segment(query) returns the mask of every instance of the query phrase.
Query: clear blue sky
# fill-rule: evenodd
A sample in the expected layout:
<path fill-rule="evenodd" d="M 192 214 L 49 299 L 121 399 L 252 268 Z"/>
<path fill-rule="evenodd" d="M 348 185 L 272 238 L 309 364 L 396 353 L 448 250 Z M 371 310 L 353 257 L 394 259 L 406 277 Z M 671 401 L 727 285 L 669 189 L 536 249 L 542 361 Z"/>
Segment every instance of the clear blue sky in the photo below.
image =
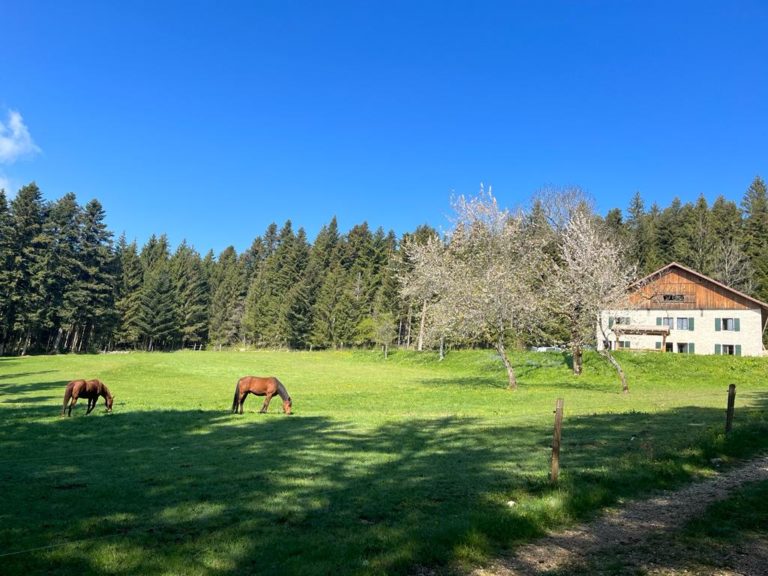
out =
<path fill-rule="evenodd" d="M 503 206 L 523 204 L 539 187 L 577 184 L 593 195 L 601 212 L 626 205 L 635 191 L 665 207 L 674 196 L 690 202 L 702 193 L 710 200 L 721 194 L 738 202 L 756 174 L 768 177 L 768 1 L 587 1 L 549 2 L 355 1 L 76 1 L 0 0 L 2 43 L 0 55 L 0 136 L 26 148 L 0 154 L 0 180 L 12 189 L 35 179 L 49 200 L 73 190 L 82 204 L 95 197 L 104 204 L 110 229 L 143 243 L 151 233 L 167 233 L 174 246 L 185 238 L 201 252 L 233 245 L 242 252 L 270 222 L 290 219 L 312 238 L 335 214 L 343 231 L 363 221 L 402 233 L 424 222 L 444 226 L 451 193 L 474 194 L 482 182 L 490 184 Z"/>

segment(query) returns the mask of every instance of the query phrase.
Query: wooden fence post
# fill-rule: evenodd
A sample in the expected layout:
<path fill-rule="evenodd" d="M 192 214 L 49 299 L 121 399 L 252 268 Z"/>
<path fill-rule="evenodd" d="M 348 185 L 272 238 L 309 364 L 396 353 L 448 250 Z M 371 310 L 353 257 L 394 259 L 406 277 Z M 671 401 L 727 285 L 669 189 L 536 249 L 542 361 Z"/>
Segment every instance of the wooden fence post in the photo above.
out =
<path fill-rule="evenodd" d="M 736 390 L 735 384 L 730 384 L 728 390 L 727 412 L 726 416 L 725 433 L 727 434 L 731 432 L 733 420 Z"/>
<path fill-rule="evenodd" d="M 554 431 L 552 448 L 551 471 L 551 482 L 556 483 L 559 476 L 559 460 L 561 440 L 561 433 L 563 413 L 563 407 L 564 401 L 561 397 L 556 400 Z"/>

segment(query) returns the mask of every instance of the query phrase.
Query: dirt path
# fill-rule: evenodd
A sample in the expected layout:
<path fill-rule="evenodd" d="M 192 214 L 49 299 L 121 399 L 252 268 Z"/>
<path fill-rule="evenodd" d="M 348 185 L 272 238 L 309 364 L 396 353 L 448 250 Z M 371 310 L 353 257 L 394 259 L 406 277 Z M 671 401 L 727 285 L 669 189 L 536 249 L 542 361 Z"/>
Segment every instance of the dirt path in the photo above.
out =
<path fill-rule="evenodd" d="M 593 522 L 566 531 L 554 533 L 517 550 L 514 556 L 498 560 L 488 567 L 474 571 L 471 576 L 526 576 L 557 572 L 582 574 L 596 573 L 595 560 L 606 559 L 608 564 L 614 559 L 621 558 L 620 573 L 664 575 L 683 574 L 697 574 L 759 576 L 768 576 L 768 543 L 764 541 L 747 541 L 737 549 L 730 552 L 723 569 L 691 569 L 691 562 L 680 561 L 686 550 L 674 537 L 674 532 L 691 519 L 703 513 L 707 507 L 717 501 L 726 499 L 736 489 L 748 482 L 768 480 L 768 456 L 763 456 L 709 479 L 674 491 L 664 492 L 648 500 L 634 501 L 619 509 L 608 512 Z M 701 552 L 687 550 L 693 555 Z"/>

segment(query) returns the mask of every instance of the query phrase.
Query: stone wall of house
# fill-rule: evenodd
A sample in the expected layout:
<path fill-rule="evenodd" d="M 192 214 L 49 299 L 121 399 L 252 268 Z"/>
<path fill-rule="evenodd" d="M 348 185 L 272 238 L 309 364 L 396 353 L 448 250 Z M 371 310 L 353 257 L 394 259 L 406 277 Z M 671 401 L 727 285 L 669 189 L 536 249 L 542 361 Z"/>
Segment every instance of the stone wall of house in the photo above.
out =
<path fill-rule="evenodd" d="M 630 327 L 645 326 L 651 328 L 659 327 L 657 318 L 673 318 L 669 334 L 666 339 L 667 345 L 671 344 L 672 352 L 679 352 L 683 348 L 690 352 L 687 345 L 693 344 L 693 354 L 719 354 L 729 353 L 732 345 L 734 353 L 744 356 L 758 356 L 763 354 L 761 309 L 739 310 L 652 310 L 631 310 L 603 312 L 601 319 L 602 330 L 597 326 L 597 349 L 603 349 L 605 345 L 603 333 L 607 336 L 612 348 L 616 349 L 616 335 L 611 328 L 615 322 L 609 322 L 609 317 L 620 318 L 625 322 L 628 318 Z M 659 349 L 662 341 L 662 335 L 644 335 L 622 334 L 619 341 L 628 343 L 630 349 Z M 678 318 L 685 318 L 689 329 L 678 329 Z M 733 319 L 732 324 L 738 325 L 738 330 L 726 329 L 730 323 L 722 319 Z"/>

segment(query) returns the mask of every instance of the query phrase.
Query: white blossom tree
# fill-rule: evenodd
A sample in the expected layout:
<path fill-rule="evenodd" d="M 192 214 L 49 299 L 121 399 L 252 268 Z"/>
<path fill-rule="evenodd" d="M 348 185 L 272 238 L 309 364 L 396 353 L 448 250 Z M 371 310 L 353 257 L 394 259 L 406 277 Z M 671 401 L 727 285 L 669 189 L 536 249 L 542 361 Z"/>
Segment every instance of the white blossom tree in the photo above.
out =
<path fill-rule="evenodd" d="M 582 370 L 582 353 L 585 345 L 594 341 L 597 326 L 603 326 L 599 319 L 604 310 L 627 308 L 628 289 L 636 276 L 636 267 L 628 263 L 623 246 L 616 238 L 611 238 L 607 230 L 585 204 L 571 212 L 569 219 L 559 235 L 560 255 L 552 265 L 553 272 L 547 283 L 549 293 L 547 300 L 550 310 L 565 322 L 569 331 L 574 373 L 579 375 Z M 622 390 L 627 393 L 628 387 L 623 370 L 607 348 L 602 353 L 616 369 L 622 382 Z"/>
<path fill-rule="evenodd" d="M 436 238 L 422 245 L 413 244 L 406 247 L 414 268 L 403 280 L 403 292 L 407 297 L 417 291 L 425 294 L 427 286 L 432 294 L 431 310 L 428 316 L 439 328 L 431 331 L 459 338 L 466 337 L 478 338 L 494 345 L 507 371 L 509 389 L 515 389 L 517 385 L 514 369 L 507 352 L 507 342 L 519 337 L 529 329 L 535 316 L 537 294 L 534 289 L 544 272 L 545 259 L 541 237 L 529 227 L 523 214 L 500 209 L 489 187 L 487 192 L 482 188 L 476 197 L 459 197 L 452 202 L 455 213 L 454 226 L 443 242 Z"/>

